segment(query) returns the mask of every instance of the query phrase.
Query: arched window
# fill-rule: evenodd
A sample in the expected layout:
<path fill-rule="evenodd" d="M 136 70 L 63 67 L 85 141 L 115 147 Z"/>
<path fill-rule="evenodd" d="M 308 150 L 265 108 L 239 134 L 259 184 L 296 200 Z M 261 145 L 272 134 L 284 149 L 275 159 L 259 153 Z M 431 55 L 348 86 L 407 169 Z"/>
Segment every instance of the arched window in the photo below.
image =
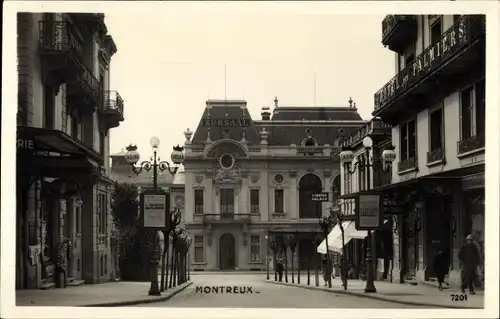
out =
<path fill-rule="evenodd" d="M 299 183 L 299 218 L 318 218 L 322 216 L 321 207 L 321 202 L 312 201 L 312 194 L 322 192 L 322 183 L 320 179 L 317 175 L 313 174 L 305 174 L 301 179 Z"/>

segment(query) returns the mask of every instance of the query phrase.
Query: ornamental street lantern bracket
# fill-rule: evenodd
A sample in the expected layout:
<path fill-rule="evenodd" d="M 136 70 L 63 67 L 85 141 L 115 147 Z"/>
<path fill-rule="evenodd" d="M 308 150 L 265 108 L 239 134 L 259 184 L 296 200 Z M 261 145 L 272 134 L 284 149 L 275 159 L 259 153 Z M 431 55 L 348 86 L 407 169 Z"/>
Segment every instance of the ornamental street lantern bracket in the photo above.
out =
<path fill-rule="evenodd" d="M 166 161 L 161 161 L 161 158 L 156 154 L 159 142 L 153 146 L 154 153 L 150 161 L 142 161 L 137 167 L 136 165 L 140 158 L 140 154 L 137 150 L 137 146 L 131 144 L 126 147 L 127 151 L 125 155 L 125 159 L 127 163 L 131 165 L 133 171 L 137 176 L 144 170 L 148 172 L 152 169 L 156 169 L 160 171 L 168 171 L 172 175 L 176 174 L 180 166 L 184 161 L 184 156 L 183 152 L 184 148 L 178 145 L 173 147 L 173 151 L 171 154 L 171 159 L 175 166 Z"/>

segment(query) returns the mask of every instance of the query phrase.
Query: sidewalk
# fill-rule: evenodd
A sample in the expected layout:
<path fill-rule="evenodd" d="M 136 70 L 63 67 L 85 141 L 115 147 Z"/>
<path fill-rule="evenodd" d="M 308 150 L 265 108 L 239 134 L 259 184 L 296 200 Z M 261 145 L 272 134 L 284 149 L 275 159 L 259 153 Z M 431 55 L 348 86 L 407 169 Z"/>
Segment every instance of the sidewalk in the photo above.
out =
<path fill-rule="evenodd" d="M 25 290 L 16 290 L 16 306 L 67 306 L 108 307 L 125 306 L 166 301 L 192 284 L 192 282 L 188 282 L 163 292 L 161 296 L 149 296 L 148 294 L 150 283 L 146 282 L 110 282 L 101 284 L 76 286 L 62 289 L 55 288 L 46 290 L 29 289 Z"/>
<path fill-rule="evenodd" d="M 291 284 L 291 275 L 289 272 L 288 277 L 288 283 L 283 282 L 279 283 L 274 281 L 274 273 L 269 280 L 264 280 L 265 282 L 274 284 L 283 285 L 294 286 L 306 289 L 326 291 L 338 294 L 343 294 L 356 296 L 362 298 L 368 298 L 410 305 L 426 306 L 448 308 L 475 309 L 480 309 L 484 308 L 484 291 L 478 292 L 476 296 L 467 294 L 467 301 L 452 301 L 452 295 L 460 295 L 459 289 L 446 289 L 442 291 L 427 285 L 411 285 L 392 283 L 379 281 L 375 281 L 376 293 L 364 293 L 366 282 L 361 280 L 348 280 L 348 288 L 346 291 L 341 285 L 341 280 L 337 277 L 332 280 L 332 288 L 324 287 L 324 281 L 320 275 L 319 286 L 315 287 L 315 281 L 313 273 L 311 276 L 310 286 L 307 286 L 307 276 L 301 275 L 301 285 L 297 284 L 297 276 L 295 276 L 295 284 Z"/>

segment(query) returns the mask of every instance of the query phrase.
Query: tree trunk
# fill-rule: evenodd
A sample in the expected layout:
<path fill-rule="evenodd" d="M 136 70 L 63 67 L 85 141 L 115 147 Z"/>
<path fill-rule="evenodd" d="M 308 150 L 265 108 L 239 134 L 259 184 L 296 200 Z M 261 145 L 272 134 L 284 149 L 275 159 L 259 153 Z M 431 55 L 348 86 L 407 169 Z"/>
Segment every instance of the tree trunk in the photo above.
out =
<path fill-rule="evenodd" d="M 319 254 L 317 253 L 316 252 L 314 256 L 315 268 L 315 286 L 319 286 Z"/>
<path fill-rule="evenodd" d="M 291 254 L 291 263 L 292 279 L 292 283 L 296 282 L 295 281 L 294 276 L 294 252 L 292 249 Z"/>
<path fill-rule="evenodd" d="M 171 265 L 170 279 L 169 284 L 169 288 L 172 288 L 174 272 L 175 272 L 175 242 L 173 242 L 172 248 Z"/>
<path fill-rule="evenodd" d="M 164 244 L 164 248 L 162 253 L 161 262 L 161 271 L 160 290 L 161 292 L 165 291 L 165 280 L 166 256 L 166 252 L 168 249 L 168 238 L 166 247 Z"/>
<path fill-rule="evenodd" d="M 285 267 L 285 282 L 288 283 L 288 262 L 287 253 L 287 249 L 284 250 Z"/>
<path fill-rule="evenodd" d="M 309 259 L 307 265 L 307 277 L 308 277 L 307 281 L 307 285 L 310 285 L 310 276 L 311 256 L 309 256 Z"/>
<path fill-rule="evenodd" d="M 277 276 L 277 272 L 276 265 L 277 265 L 276 258 L 277 255 L 275 251 L 273 251 L 273 266 L 274 274 L 274 278 L 277 283 L 278 279 Z"/>
<path fill-rule="evenodd" d="M 300 250 L 299 252 L 298 267 L 297 274 L 298 272 L 297 283 L 300 284 L 301 267 L 300 254 Z"/>

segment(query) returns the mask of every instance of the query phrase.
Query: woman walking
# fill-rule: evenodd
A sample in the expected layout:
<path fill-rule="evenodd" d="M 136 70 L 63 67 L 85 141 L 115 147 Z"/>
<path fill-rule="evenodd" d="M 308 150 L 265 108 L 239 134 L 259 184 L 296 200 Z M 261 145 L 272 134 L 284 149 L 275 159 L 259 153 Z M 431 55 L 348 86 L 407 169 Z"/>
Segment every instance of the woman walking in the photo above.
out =
<path fill-rule="evenodd" d="M 434 258 L 434 271 L 437 277 L 439 286 L 438 287 L 439 290 L 443 290 L 443 288 L 442 283 L 443 285 L 445 275 L 448 273 L 449 265 L 449 263 L 446 256 L 441 248 L 439 248 L 436 253 L 436 254 Z"/>

